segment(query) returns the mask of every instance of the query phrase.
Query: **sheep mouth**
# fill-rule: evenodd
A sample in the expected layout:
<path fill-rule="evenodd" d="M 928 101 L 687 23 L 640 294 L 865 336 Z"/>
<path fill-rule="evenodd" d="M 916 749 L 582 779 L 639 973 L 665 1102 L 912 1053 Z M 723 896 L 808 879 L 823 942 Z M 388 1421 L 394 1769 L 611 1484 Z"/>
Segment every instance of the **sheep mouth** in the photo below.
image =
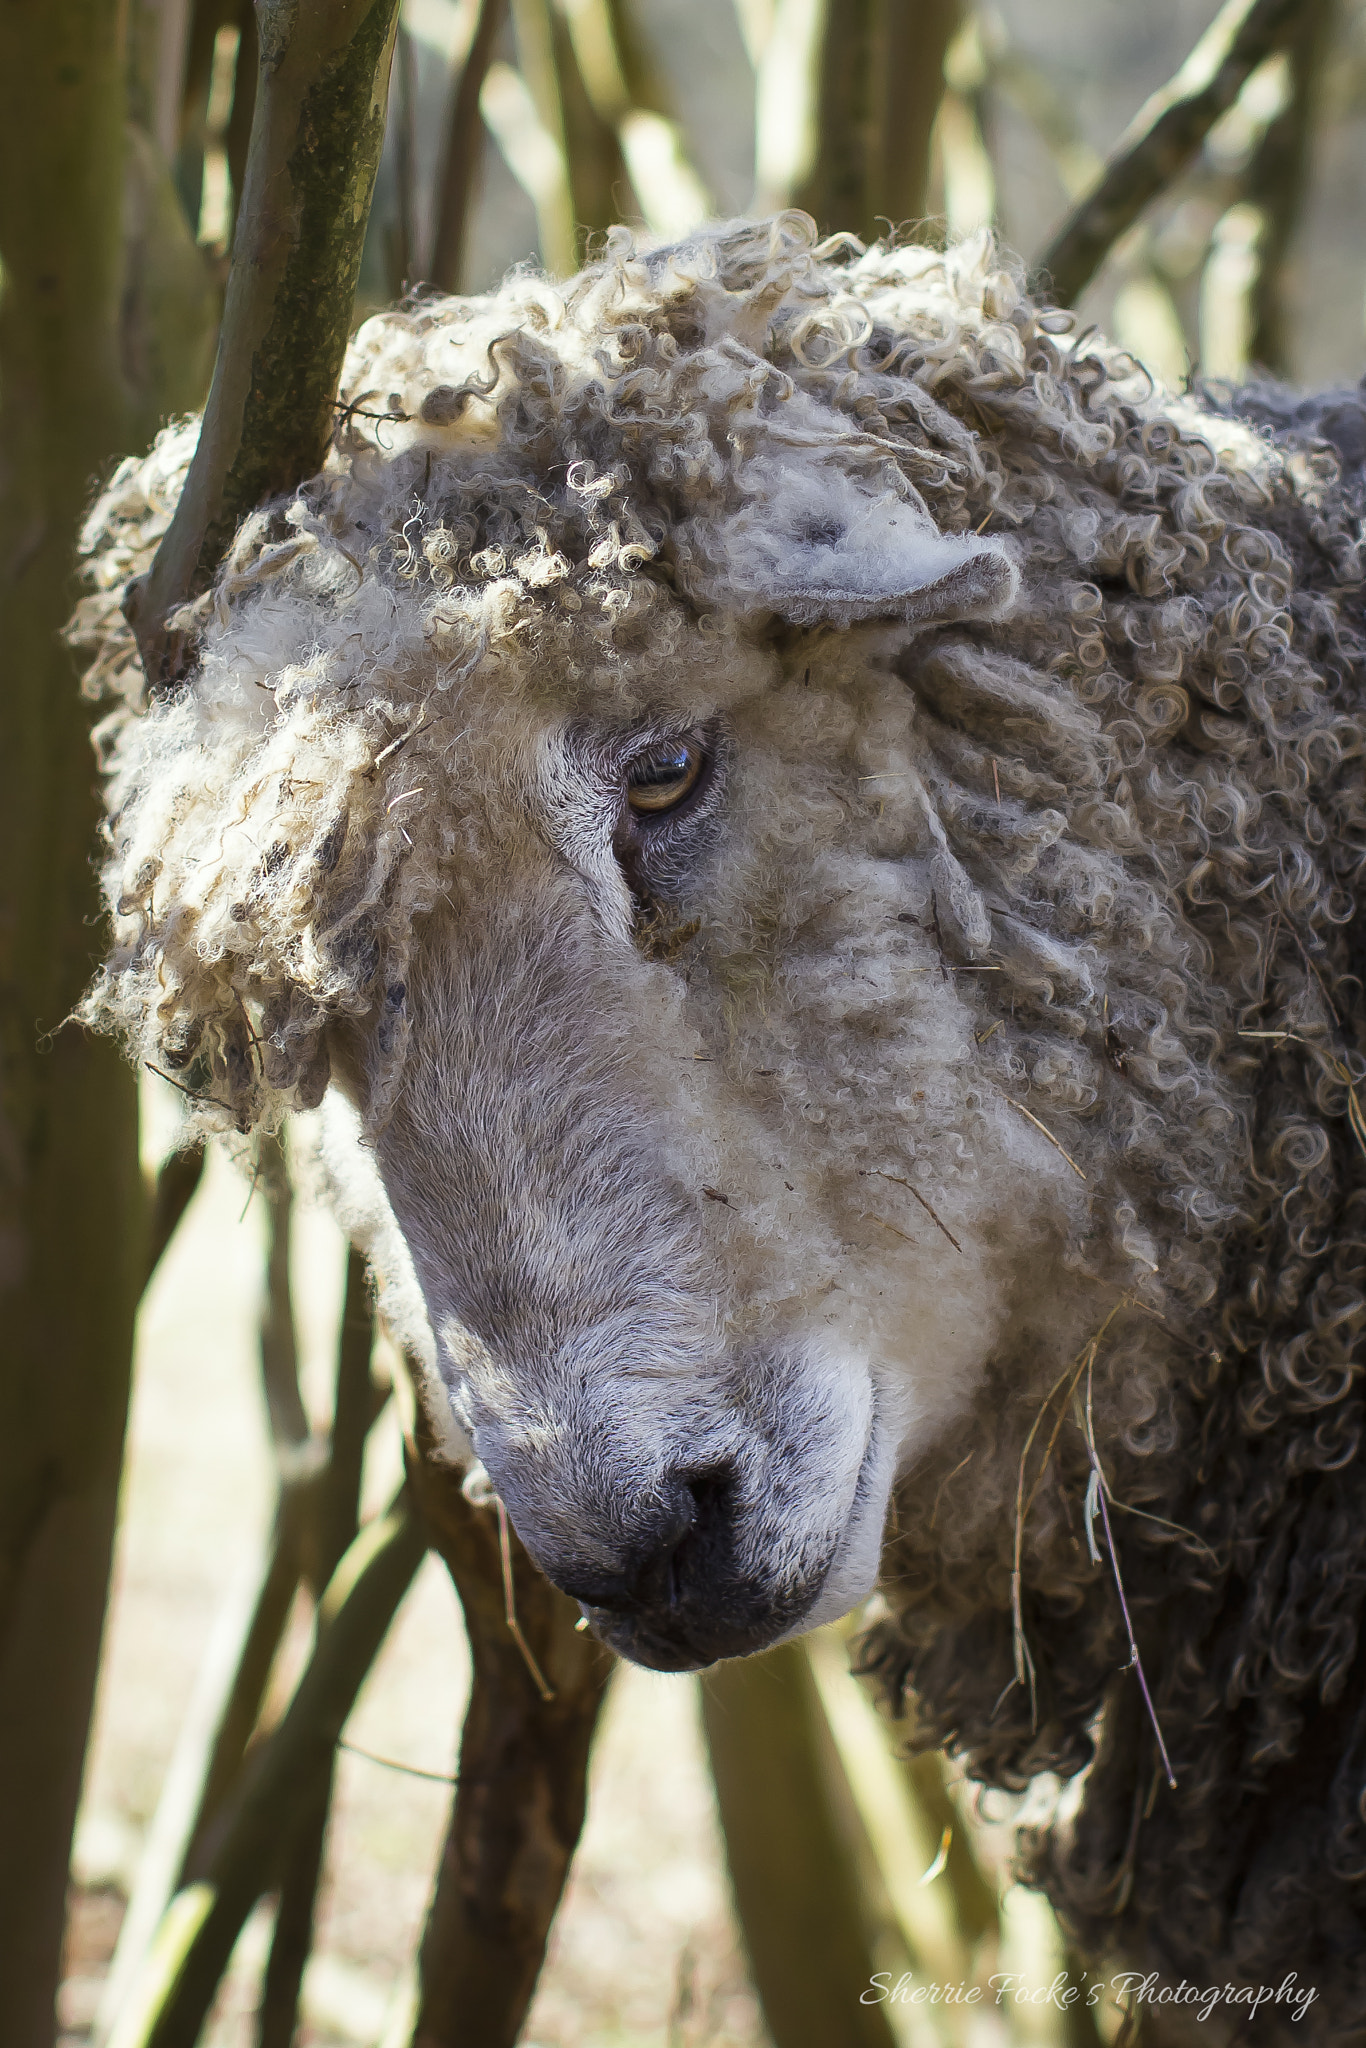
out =
<path fill-rule="evenodd" d="M 793 1586 L 781 1590 L 753 1577 L 698 1572 L 703 1560 L 687 1555 L 690 1537 L 684 1536 L 669 1576 L 669 1599 L 642 1612 L 580 1602 L 581 1613 L 598 1639 L 623 1658 L 652 1670 L 680 1674 L 699 1671 L 725 1660 L 757 1654 L 849 1610 L 872 1588 L 861 1581 L 846 1597 L 847 1569 L 853 1553 L 866 1546 L 868 1518 L 877 1511 L 876 1496 L 885 1448 L 875 1399 L 868 1435 L 842 1526 L 833 1535 L 822 1557 Z"/>
<path fill-rule="evenodd" d="M 804 1617 L 817 1601 L 839 1546 L 836 1538 L 825 1557 L 794 1586 L 779 1591 L 763 1580 L 731 1573 L 707 1573 L 701 1557 L 681 1555 L 666 1596 L 647 1608 L 603 1607 L 581 1602 L 582 1611 L 600 1641 L 630 1661 L 656 1671 L 684 1673 L 701 1670 L 718 1662 L 757 1653 L 788 1634 L 800 1632 Z"/>
<path fill-rule="evenodd" d="M 685 1603 L 679 1612 L 663 1611 L 644 1616 L 619 1614 L 587 1606 L 582 1610 L 598 1639 L 626 1660 L 656 1671 L 681 1674 L 703 1670 L 719 1662 L 759 1653 L 785 1636 L 801 1632 L 804 1616 L 817 1601 L 828 1570 L 828 1562 L 812 1581 L 808 1580 L 796 1593 L 776 1600 L 759 1588 L 733 1592 L 713 1610 L 700 1610 L 695 1602 Z"/>

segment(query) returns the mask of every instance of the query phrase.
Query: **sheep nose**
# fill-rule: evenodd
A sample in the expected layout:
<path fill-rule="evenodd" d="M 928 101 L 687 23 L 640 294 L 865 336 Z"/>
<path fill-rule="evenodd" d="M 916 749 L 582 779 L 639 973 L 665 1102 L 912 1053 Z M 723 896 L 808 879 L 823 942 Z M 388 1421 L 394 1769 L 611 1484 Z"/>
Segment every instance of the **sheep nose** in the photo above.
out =
<path fill-rule="evenodd" d="M 658 1512 L 647 1536 L 636 1540 L 629 1563 L 617 1573 L 589 1571 L 553 1575 L 560 1589 L 586 1606 L 619 1616 L 657 1610 L 666 1611 L 677 1604 L 679 1551 L 697 1522 L 697 1501 L 690 1482 L 676 1480 L 662 1488 Z"/>
<path fill-rule="evenodd" d="M 647 1546 L 637 1551 L 630 1568 L 615 1575 L 575 1575 L 573 1583 L 556 1573 L 556 1582 L 580 1600 L 586 1616 L 602 1639 L 632 1660 L 662 1671 L 692 1671 L 724 1657 L 745 1654 L 772 1639 L 782 1621 L 768 1588 L 751 1582 L 736 1566 L 735 1474 L 726 1467 L 681 1476 L 669 1489 Z"/>
<path fill-rule="evenodd" d="M 655 1518 L 647 1536 L 637 1536 L 629 1564 L 622 1572 L 582 1571 L 554 1574 L 559 1589 L 586 1607 L 617 1616 L 646 1616 L 667 1627 L 686 1593 L 697 1591 L 695 1565 L 716 1543 L 727 1521 L 727 1480 L 722 1472 L 673 1479 L 660 1488 Z"/>

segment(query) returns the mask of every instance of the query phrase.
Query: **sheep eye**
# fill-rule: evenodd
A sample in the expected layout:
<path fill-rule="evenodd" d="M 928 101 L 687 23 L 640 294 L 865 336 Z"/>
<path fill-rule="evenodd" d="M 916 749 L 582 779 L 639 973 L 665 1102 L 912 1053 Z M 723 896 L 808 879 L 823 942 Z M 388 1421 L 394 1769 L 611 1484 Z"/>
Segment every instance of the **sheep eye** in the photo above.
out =
<path fill-rule="evenodd" d="M 706 753 L 696 740 L 688 740 L 668 744 L 642 757 L 630 769 L 627 784 L 627 800 L 632 811 L 644 815 L 657 815 L 675 809 L 696 788 L 706 765 Z"/>

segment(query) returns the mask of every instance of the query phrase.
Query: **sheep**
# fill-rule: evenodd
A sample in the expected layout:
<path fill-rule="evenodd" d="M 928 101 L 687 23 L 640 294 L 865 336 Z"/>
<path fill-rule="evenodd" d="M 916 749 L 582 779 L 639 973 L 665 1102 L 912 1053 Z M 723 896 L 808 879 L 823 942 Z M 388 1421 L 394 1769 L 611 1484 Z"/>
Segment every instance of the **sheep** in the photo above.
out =
<path fill-rule="evenodd" d="M 111 478 L 85 535 L 93 588 L 81 614 L 108 793 L 109 954 L 81 1014 L 180 1087 L 197 1124 L 245 1134 L 319 1106 L 339 1215 L 368 1254 L 446 1454 L 501 1497 L 530 1552 L 616 1651 L 673 1671 L 752 1652 L 881 1594 L 860 1654 L 927 1744 L 948 1744 L 982 1783 L 1019 1790 L 1053 1773 L 1063 1789 L 1025 1858 L 1080 1945 L 1244 1998 L 1275 1984 L 1253 2037 L 1276 2039 L 1313 1997 L 1318 2040 L 1357 2041 L 1366 2000 L 1366 1650 L 1359 1346 L 1366 1317 L 1366 1057 L 1363 1050 L 1363 406 L 1354 393 L 1168 392 L 1126 352 L 1027 294 L 1020 268 L 981 235 L 948 250 L 826 239 L 790 212 L 648 248 L 621 232 L 567 285 L 521 270 L 486 298 L 415 297 L 358 330 L 324 472 L 245 521 L 210 593 L 177 617 L 198 650 L 189 684 L 149 705 L 118 601 L 164 532 L 196 438 L 185 420 Z"/>

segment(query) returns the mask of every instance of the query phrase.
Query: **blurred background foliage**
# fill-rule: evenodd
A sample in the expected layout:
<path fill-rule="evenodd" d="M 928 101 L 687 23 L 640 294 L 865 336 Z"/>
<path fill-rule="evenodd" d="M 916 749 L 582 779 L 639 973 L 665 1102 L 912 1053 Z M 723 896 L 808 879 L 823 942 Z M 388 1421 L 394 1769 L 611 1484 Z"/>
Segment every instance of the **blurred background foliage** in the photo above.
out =
<path fill-rule="evenodd" d="M 80 507 L 97 472 L 206 395 L 250 137 L 259 50 L 250 0 L 12 0 L 0 31 L 1 615 L 7 653 L 0 962 L 6 1064 L 0 1108 L 0 1264 L 15 1360 L 0 1389 L 0 1799 L 11 1827 L 0 1849 L 0 2034 L 22 2048 L 49 2048 L 54 1982 L 63 2048 L 495 2042 L 799 2048 L 1064 2048 L 1158 2035 L 1091 1990 L 1043 1903 L 1010 1882 L 1015 1806 L 978 1800 L 943 1757 L 918 1756 L 847 1672 L 850 1625 L 695 1682 L 618 1677 L 594 1757 L 587 1834 L 531 2008 L 536 1964 L 575 1828 L 514 1959 L 529 1980 L 513 1995 L 492 1946 L 440 1989 L 440 1961 L 465 1939 L 447 1880 L 434 1891 L 421 1987 L 416 1957 L 450 1797 L 452 1743 L 498 1656 L 527 1684 L 501 1605 L 515 1595 L 557 1688 L 569 1748 L 537 1766 L 579 1784 L 604 1680 L 483 1519 L 482 1556 L 439 1541 L 462 1598 L 475 1675 L 449 1584 L 413 1533 L 396 1408 L 403 1367 L 371 1323 L 362 1267 L 307 1196 L 303 1132 L 230 1165 L 181 1151 L 171 1091 L 143 1085 L 143 1201 L 132 1173 L 132 1090 L 105 1050 L 39 1045 L 89 971 L 94 794 L 68 657 L 57 646 Z M 803 205 L 826 230 L 956 237 L 992 227 L 1029 267 L 1077 264 L 1058 235 L 1156 110 L 1203 90 L 1219 64 L 1206 0 L 505 0 L 402 0 L 356 318 L 411 288 L 486 291 L 516 262 L 566 275 L 617 221 L 668 238 L 711 216 Z M 1363 363 L 1366 9 L 1358 0 L 1230 0 L 1220 23 L 1271 24 L 1222 107 L 1076 273 L 1081 308 L 1172 384 L 1263 369 L 1310 385 L 1357 379 Z M 115 1580 L 60 1968 L 61 1896 L 95 1663 L 122 1434 L 132 1304 L 146 1275 Z M 931 1985 L 980 1990 L 976 2005 L 910 1998 Z"/>
<path fill-rule="evenodd" d="M 1086 192 L 1135 111 L 1173 76 L 1218 12 L 1207 0 L 1154 0 L 1140 9 L 1088 0 L 998 0 L 980 9 L 954 0 L 585 0 L 403 0 L 388 132 L 366 249 L 358 312 L 386 303 L 411 283 L 483 292 L 520 260 L 566 275 L 616 221 L 669 237 L 705 218 L 803 205 L 825 229 L 958 236 L 989 225 L 1029 263 L 1038 259 L 1070 205 Z M 1253 72 L 1188 167 L 1115 245 L 1079 308 L 1176 384 L 1190 372 L 1236 378 L 1252 363 L 1307 385 L 1356 378 L 1363 340 L 1363 268 L 1356 229 L 1366 173 L 1366 9 L 1329 0 L 1298 0 L 1294 30 Z M 208 255 L 225 259 L 244 157 L 256 56 L 250 4 L 222 0 L 194 9 L 182 105 L 160 123 L 187 218 Z"/>

